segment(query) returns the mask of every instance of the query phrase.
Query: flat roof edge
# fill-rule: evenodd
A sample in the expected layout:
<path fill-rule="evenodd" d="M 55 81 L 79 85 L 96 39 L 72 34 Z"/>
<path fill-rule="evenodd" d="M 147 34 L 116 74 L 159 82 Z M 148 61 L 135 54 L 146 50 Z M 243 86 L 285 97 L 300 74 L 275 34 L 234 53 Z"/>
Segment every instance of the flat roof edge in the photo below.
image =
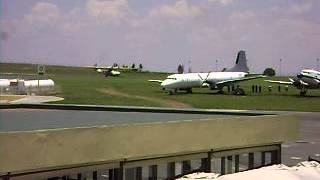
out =
<path fill-rule="evenodd" d="M 173 113 L 196 114 L 208 114 L 231 115 L 254 116 L 271 115 L 275 115 L 278 113 L 270 112 L 263 112 L 248 110 L 225 110 L 207 109 L 189 108 L 191 109 L 174 108 L 152 107 L 130 106 L 122 106 L 100 105 L 88 105 L 66 104 L 0 104 L 0 109 L 17 109 L 21 108 L 32 109 L 44 109 L 67 110 L 71 110 L 94 111 L 106 111 L 129 112 L 139 112 L 162 113 Z"/>

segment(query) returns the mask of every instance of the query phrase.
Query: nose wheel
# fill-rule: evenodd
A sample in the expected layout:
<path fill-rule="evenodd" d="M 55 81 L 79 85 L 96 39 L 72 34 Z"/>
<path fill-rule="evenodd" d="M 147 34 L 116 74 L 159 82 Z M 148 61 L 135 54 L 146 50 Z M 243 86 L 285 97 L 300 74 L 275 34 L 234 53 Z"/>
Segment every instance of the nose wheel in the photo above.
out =
<path fill-rule="evenodd" d="M 302 90 L 301 88 L 300 95 L 301 96 L 306 96 L 307 90 L 308 89 L 303 88 Z"/>
<path fill-rule="evenodd" d="M 168 91 L 170 96 L 171 95 L 172 95 L 177 93 L 178 89 L 173 89 L 175 90 L 170 90 Z"/>

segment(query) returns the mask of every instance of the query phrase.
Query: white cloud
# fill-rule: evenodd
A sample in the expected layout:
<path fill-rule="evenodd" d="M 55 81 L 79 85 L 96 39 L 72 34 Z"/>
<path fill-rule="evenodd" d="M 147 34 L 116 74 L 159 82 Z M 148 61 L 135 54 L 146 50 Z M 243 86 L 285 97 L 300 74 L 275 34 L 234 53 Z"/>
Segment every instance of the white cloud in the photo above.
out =
<path fill-rule="evenodd" d="M 86 27 L 86 24 L 82 23 L 69 22 L 65 22 L 67 23 L 64 23 L 62 27 L 64 32 L 68 33 L 68 32 L 72 33 L 81 31 L 82 30 Z"/>
<path fill-rule="evenodd" d="M 225 6 L 228 5 L 230 5 L 234 3 L 234 0 L 208 0 L 208 2 L 213 3 L 219 3 Z"/>
<path fill-rule="evenodd" d="M 310 2 L 305 2 L 307 3 L 299 4 L 295 4 L 291 5 L 290 9 L 289 7 L 289 12 L 297 14 L 302 14 L 309 11 L 311 9 L 312 5 L 312 3 Z"/>
<path fill-rule="evenodd" d="M 126 0 L 112 0 L 108 1 L 96 0 L 89 0 L 86 5 L 86 9 L 88 14 L 93 17 L 100 19 L 98 20 L 103 20 L 106 22 L 117 22 L 125 19 L 132 15 L 132 12 Z"/>
<path fill-rule="evenodd" d="M 229 18 L 230 18 L 231 21 L 243 20 L 247 20 L 255 18 L 255 14 L 253 12 L 249 11 L 243 11 L 239 12 L 235 12 L 231 14 Z"/>
<path fill-rule="evenodd" d="M 155 17 L 175 18 L 182 18 L 191 17 L 195 17 L 201 14 L 202 14 L 201 9 L 200 7 L 193 5 L 189 4 L 186 0 L 179 0 L 174 4 L 170 6 L 171 5 L 165 5 L 154 9 L 150 11 L 150 16 Z"/>
<path fill-rule="evenodd" d="M 49 24 L 57 22 L 61 17 L 61 13 L 58 7 L 54 4 L 46 2 L 39 2 L 35 4 L 35 5 L 32 9 L 31 14 L 25 16 L 25 19 L 30 23 L 36 23 L 38 22 L 47 23 Z"/>
<path fill-rule="evenodd" d="M 275 13 L 279 14 L 279 16 L 283 17 L 285 15 L 290 16 L 294 15 L 299 16 L 310 11 L 313 5 L 313 1 L 309 0 L 310 1 L 304 0 L 306 1 L 300 1 L 303 3 L 293 3 L 291 4 L 287 7 L 276 6 L 276 5 L 270 9 L 269 8 L 270 13 Z"/>

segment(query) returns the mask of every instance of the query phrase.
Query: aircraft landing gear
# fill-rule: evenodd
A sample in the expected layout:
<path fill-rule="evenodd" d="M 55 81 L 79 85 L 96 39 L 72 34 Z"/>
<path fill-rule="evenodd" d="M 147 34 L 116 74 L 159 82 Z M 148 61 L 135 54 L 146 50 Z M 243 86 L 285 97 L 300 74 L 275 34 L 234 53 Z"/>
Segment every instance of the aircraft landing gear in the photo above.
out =
<path fill-rule="evenodd" d="M 168 91 L 170 96 L 171 95 L 172 95 L 177 93 L 178 91 L 178 89 L 173 89 L 175 90 L 170 90 Z"/>
<path fill-rule="evenodd" d="M 236 88 L 233 92 L 234 95 L 245 95 L 245 91 L 241 88 Z"/>
<path fill-rule="evenodd" d="M 300 96 L 306 96 L 307 90 L 308 89 L 301 89 L 300 94 Z"/>
<path fill-rule="evenodd" d="M 220 91 L 219 89 L 217 93 L 220 94 L 224 94 L 224 92 L 221 88 Z"/>
<path fill-rule="evenodd" d="M 190 87 L 188 90 L 187 88 L 187 93 L 190 94 L 192 94 L 192 89 Z"/>

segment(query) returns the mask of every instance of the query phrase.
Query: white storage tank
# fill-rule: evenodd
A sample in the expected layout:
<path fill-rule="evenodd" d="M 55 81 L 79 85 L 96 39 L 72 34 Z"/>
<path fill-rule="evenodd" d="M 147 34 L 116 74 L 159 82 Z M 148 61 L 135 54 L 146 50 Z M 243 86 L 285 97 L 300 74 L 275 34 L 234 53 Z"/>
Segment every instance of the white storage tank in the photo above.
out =
<path fill-rule="evenodd" d="M 24 81 L 24 85 L 26 90 L 29 91 L 39 90 L 43 91 L 46 90 L 50 90 L 54 88 L 54 81 L 51 79 L 47 79 L 45 80 L 28 80 Z"/>
<path fill-rule="evenodd" d="M 48 80 L 25 80 L 24 83 L 26 88 L 33 87 L 53 87 L 54 85 L 54 81 L 50 79 L 46 79 Z"/>
<path fill-rule="evenodd" d="M 6 79 L 0 79 L 0 88 L 8 88 L 10 85 L 10 80 Z"/>

